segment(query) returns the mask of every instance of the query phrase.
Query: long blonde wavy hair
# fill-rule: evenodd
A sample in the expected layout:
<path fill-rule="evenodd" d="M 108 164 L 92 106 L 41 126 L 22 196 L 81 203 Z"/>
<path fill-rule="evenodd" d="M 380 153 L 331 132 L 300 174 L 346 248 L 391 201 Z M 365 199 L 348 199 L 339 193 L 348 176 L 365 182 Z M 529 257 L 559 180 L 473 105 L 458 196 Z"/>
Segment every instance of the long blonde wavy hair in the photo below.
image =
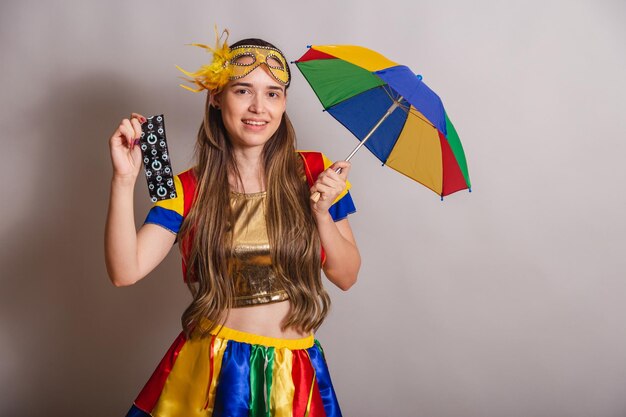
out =
<path fill-rule="evenodd" d="M 195 201 L 183 222 L 180 232 L 180 247 L 186 255 L 187 284 L 194 298 L 182 316 L 182 325 L 187 336 L 205 318 L 213 327 L 201 329 L 204 334 L 224 323 L 235 297 L 233 280 L 229 272 L 229 259 L 232 255 L 232 228 L 235 222 L 230 200 L 229 174 L 240 179 L 232 145 L 224 125 L 220 111 L 211 105 L 207 94 L 204 119 L 197 136 L 195 174 L 197 181 Z M 261 157 L 267 192 L 266 220 L 272 263 L 276 275 L 288 294 L 291 305 L 289 314 L 280 326 L 284 329 L 291 327 L 306 332 L 317 330 L 329 312 L 330 299 L 321 282 L 321 244 L 309 202 L 309 188 L 305 180 L 302 162 L 295 151 L 295 131 L 285 112 L 278 128 L 265 145 Z M 260 39 L 245 39 L 230 46 L 247 45 L 274 46 Z"/>

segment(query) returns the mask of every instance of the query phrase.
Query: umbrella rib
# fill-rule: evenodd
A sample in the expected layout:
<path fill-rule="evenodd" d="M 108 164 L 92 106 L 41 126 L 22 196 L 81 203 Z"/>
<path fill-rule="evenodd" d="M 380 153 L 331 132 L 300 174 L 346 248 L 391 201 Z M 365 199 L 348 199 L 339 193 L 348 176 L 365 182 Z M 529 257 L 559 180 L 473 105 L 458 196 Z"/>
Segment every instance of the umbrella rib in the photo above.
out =
<path fill-rule="evenodd" d="M 344 161 L 349 161 L 356 153 L 370 138 L 373 134 L 378 128 L 393 112 L 399 105 L 402 99 L 401 95 L 397 100 L 393 100 L 392 105 L 388 109 L 385 114 L 368 133 L 353 150 L 350 154 Z M 341 167 L 337 172 L 340 172 Z"/>
<path fill-rule="evenodd" d="M 392 101 L 396 101 L 398 103 L 397 107 L 403 110 L 408 113 L 409 111 L 410 113 L 410 106 L 408 107 L 404 105 L 401 102 L 402 98 L 399 94 L 397 99 L 392 95 L 393 89 L 387 84 L 386 83 L 383 87 L 383 91 L 387 94 L 388 98 Z"/>
<path fill-rule="evenodd" d="M 383 90 L 387 95 L 391 101 L 397 101 L 397 99 L 393 96 L 391 87 L 387 84 L 384 84 L 383 86 Z M 398 107 L 404 107 L 399 104 L 398 103 Z"/>
<path fill-rule="evenodd" d="M 414 116 L 426 123 L 434 128 L 436 128 L 436 126 L 427 119 L 420 114 L 422 113 L 418 113 L 416 109 L 416 111 L 413 111 L 409 110 L 409 113 Z"/>
<path fill-rule="evenodd" d="M 412 115 L 416 117 L 431 126 L 435 128 L 434 124 L 420 114 L 416 113 L 417 110 L 413 111 L 411 109 L 411 105 L 407 106 L 401 104 L 399 100 L 395 99 L 392 93 L 392 88 L 387 84 L 383 85 L 383 90 L 388 96 L 391 101 L 398 101 L 398 107 L 407 113 Z"/>

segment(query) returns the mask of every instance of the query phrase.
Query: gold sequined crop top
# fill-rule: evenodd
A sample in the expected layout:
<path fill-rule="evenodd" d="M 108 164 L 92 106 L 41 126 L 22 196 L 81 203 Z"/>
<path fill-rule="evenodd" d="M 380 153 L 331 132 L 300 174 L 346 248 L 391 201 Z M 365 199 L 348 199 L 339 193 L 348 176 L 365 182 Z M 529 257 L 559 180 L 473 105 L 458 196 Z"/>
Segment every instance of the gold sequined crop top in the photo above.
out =
<path fill-rule="evenodd" d="M 288 299 L 288 295 L 280 283 L 272 267 L 269 242 L 265 220 L 266 192 L 243 194 L 231 192 L 231 202 L 236 220 L 233 231 L 233 256 L 231 260 L 231 276 L 234 280 L 235 296 L 233 302 L 233 307 L 241 307 L 282 301 Z"/>
<path fill-rule="evenodd" d="M 262 192 L 253 194 L 231 194 L 231 202 L 236 221 L 233 229 L 233 254 L 230 266 L 230 279 L 235 280 L 235 293 L 234 306 L 238 307 L 282 301 L 288 299 L 288 295 L 272 268 L 269 242 L 265 220 L 266 194 Z M 196 195 L 197 181 L 193 168 L 176 175 L 173 179 L 177 195 L 171 199 L 158 200 L 151 209 L 145 221 L 162 227 L 178 236 L 184 220 L 194 205 Z M 297 151 L 302 160 L 307 184 L 311 187 L 320 173 L 332 164 L 325 156 L 318 152 L 308 151 Z M 351 184 L 347 183 L 347 187 L 328 210 L 334 221 L 339 221 L 356 210 L 348 190 Z M 179 242 L 182 255 L 183 278 L 194 280 L 193 274 L 187 274 L 187 261 L 190 249 L 188 239 Z M 325 256 L 324 248 L 321 248 L 321 261 L 323 266 Z"/>

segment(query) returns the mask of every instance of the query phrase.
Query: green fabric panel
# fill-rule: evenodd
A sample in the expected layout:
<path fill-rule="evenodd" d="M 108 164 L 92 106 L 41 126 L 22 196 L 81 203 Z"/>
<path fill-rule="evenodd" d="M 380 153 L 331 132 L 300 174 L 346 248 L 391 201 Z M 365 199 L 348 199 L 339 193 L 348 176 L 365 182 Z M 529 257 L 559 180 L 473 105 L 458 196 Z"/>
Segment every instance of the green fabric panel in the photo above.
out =
<path fill-rule="evenodd" d="M 325 357 L 324 351 L 320 343 L 317 339 L 314 339 L 314 343 L 322 354 L 322 355 L 325 359 Z"/>
<path fill-rule="evenodd" d="M 458 135 L 452 123 L 449 119 L 447 113 L 444 112 L 446 122 L 447 138 L 448 142 L 455 157 L 467 184 L 470 189 L 471 187 L 467 164 L 463 148 Z"/>
<path fill-rule="evenodd" d="M 249 413 L 249 417 L 271 417 L 269 403 L 272 381 L 272 372 L 274 357 L 274 348 L 260 345 L 251 345 L 250 366 L 250 385 L 251 391 Z"/>
<path fill-rule="evenodd" d="M 386 83 L 369 71 L 339 59 L 320 59 L 315 60 L 296 63 L 296 64 L 315 92 L 325 109 L 332 107 L 332 106 L 356 95 L 362 92 L 385 84 Z"/>
<path fill-rule="evenodd" d="M 270 412 L 270 406 L 271 390 L 273 381 L 272 374 L 273 376 L 274 358 L 275 347 L 268 347 L 266 353 L 266 358 L 265 376 L 266 380 L 265 401 L 265 417 L 271 417 Z"/>

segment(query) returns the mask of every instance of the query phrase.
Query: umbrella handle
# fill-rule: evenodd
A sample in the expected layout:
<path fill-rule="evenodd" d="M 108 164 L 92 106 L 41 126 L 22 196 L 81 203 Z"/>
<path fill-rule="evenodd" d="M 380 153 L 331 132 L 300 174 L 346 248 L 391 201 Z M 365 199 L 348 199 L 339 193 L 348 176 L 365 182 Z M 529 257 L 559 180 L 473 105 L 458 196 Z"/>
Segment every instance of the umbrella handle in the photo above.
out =
<path fill-rule="evenodd" d="M 321 192 L 320 194 L 317 190 L 316 192 L 312 194 L 310 198 L 313 202 L 317 203 L 319 200 L 321 196 Z M 338 174 L 340 174 L 342 170 L 342 168 L 338 168 L 334 171 Z"/>

